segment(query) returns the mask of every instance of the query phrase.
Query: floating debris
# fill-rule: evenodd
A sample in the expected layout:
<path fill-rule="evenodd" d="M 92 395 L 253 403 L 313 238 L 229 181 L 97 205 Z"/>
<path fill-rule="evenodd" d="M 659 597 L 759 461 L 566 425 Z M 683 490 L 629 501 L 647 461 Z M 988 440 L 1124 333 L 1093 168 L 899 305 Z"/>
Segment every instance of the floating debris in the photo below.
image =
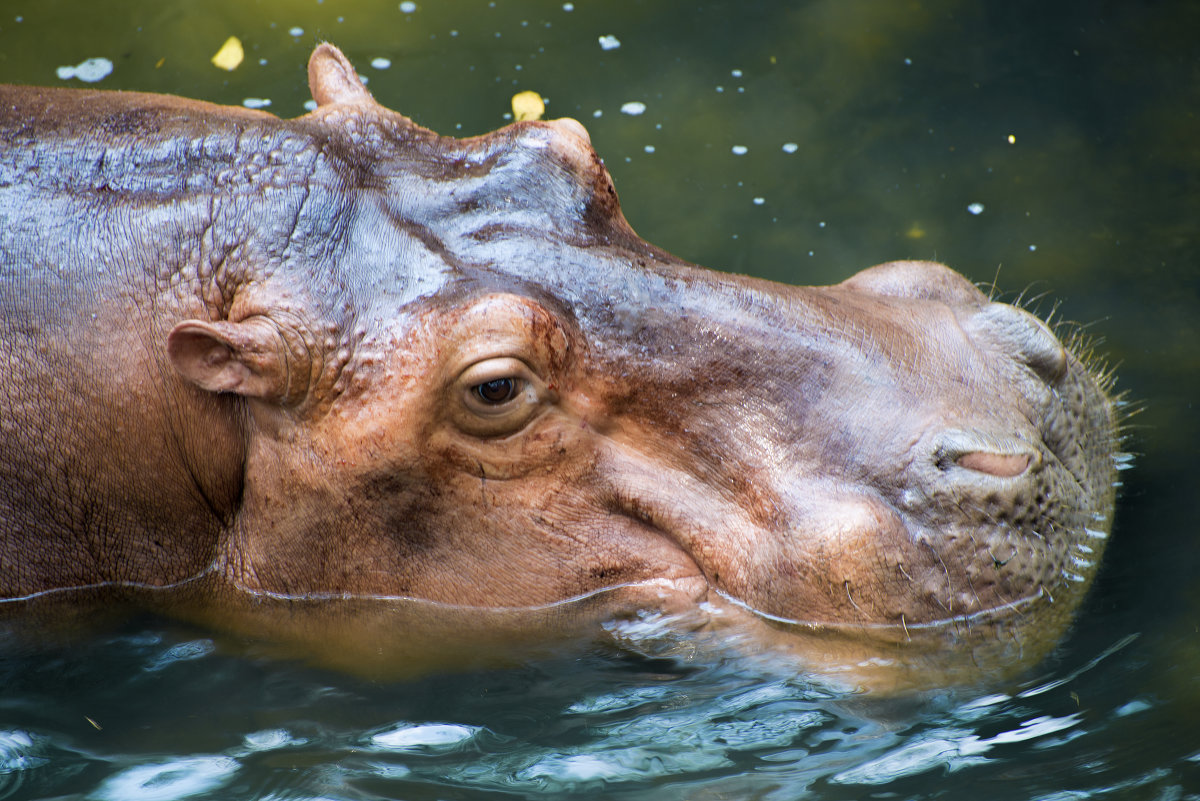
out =
<path fill-rule="evenodd" d="M 539 120 L 545 112 L 544 99 L 536 91 L 523 91 L 514 95 L 511 100 L 513 116 L 516 121 Z"/>
<path fill-rule="evenodd" d="M 245 57 L 243 47 L 238 37 L 230 36 L 211 59 L 214 66 L 224 70 L 231 71 L 238 67 Z"/>
<path fill-rule="evenodd" d="M 62 66 L 57 69 L 57 76 L 63 80 L 69 80 L 73 78 L 89 83 L 96 82 L 108 76 L 113 70 L 113 63 L 105 58 L 98 57 L 88 59 L 75 66 Z"/>

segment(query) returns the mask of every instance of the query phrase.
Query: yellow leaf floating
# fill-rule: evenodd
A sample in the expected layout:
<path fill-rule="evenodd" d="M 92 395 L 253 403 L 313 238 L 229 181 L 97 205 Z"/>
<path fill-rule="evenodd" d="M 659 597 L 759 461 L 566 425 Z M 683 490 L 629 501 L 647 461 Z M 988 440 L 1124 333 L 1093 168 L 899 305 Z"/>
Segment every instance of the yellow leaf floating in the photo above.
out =
<path fill-rule="evenodd" d="M 211 60 L 216 67 L 229 71 L 233 70 L 240 65 L 244 58 L 244 50 L 238 37 L 230 36 Z"/>
<path fill-rule="evenodd" d="M 538 93 L 533 91 L 523 91 L 513 96 L 511 102 L 515 121 L 539 120 L 545 111 L 544 101 Z"/>

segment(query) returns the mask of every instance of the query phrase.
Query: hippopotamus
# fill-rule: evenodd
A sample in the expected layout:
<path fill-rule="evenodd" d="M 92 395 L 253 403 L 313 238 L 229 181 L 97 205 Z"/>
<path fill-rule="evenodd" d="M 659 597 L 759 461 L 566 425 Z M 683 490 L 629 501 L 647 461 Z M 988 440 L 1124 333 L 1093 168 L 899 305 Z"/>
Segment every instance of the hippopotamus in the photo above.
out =
<path fill-rule="evenodd" d="M 164 95 L 8 86 L 0 90 L 0 365 L 0 595 L 10 610 L 49 598 L 124 599 L 270 636 L 272 627 L 337 608 L 313 640 L 364 627 L 405 639 L 430 614 L 441 637 L 491 615 L 600 625 L 618 607 L 643 616 L 690 609 L 705 623 L 742 616 L 785 638 L 796 632 L 886 633 L 900 643 L 925 630 L 978 630 L 997 620 L 1068 617 L 1095 572 L 1111 525 L 1119 432 L 1109 373 L 1025 309 L 995 301 L 958 273 L 935 262 L 897 261 L 868 268 L 831 287 L 792 286 L 695 267 L 640 239 L 622 216 L 613 184 L 583 125 L 571 119 L 520 121 L 475 138 L 444 138 L 376 102 L 338 49 L 320 44 L 308 64 L 315 111 L 294 119 Z"/>

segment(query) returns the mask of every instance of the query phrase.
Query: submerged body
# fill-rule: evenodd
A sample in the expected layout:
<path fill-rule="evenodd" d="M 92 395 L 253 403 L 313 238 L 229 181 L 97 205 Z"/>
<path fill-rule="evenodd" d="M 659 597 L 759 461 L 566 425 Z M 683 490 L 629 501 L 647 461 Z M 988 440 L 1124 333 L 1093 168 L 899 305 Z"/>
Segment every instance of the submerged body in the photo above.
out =
<path fill-rule="evenodd" d="M 0 392 L 0 598 L 16 602 L 89 589 L 252 630 L 298 625 L 315 642 L 349 628 L 406 639 L 427 618 L 438 629 L 503 617 L 505 631 L 558 627 L 643 611 L 689 612 L 694 620 L 746 613 L 776 629 L 903 632 L 1044 614 L 1052 641 L 1093 575 L 1111 522 L 1116 426 L 1106 384 L 1032 315 L 989 299 L 948 267 L 920 261 L 882 264 L 833 287 L 794 287 L 697 269 L 640 240 L 622 218 L 609 176 L 576 121 L 523 122 L 475 139 L 442 138 L 375 103 L 337 50 L 321 45 L 309 65 L 316 112 L 295 120 L 164 96 L 9 87 L 0 90 L 0 357 L 7 378 Z"/>

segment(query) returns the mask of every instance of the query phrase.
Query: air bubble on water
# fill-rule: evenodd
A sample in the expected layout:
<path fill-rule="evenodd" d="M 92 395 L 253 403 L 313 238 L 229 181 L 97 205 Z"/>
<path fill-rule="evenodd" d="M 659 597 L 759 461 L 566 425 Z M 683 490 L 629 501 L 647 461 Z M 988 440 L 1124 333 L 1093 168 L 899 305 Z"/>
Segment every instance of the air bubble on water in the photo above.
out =
<path fill-rule="evenodd" d="M 288 33 L 294 37 L 301 37 L 304 33 L 304 29 L 298 26 L 296 26 L 289 29 Z"/>
<path fill-rule="evenodd" d="M 798 151 L 799 147 L 798 143 L 789 142 L 782 145 L 782 149 L 785 153 L 792 154 Z"/>
<path fill-rule="evenodd" d="M 756 205 L 763 205 L 765 202 L 765 198 L 761 197 L 756 197 L 751 201 Z"/>
<path fill-rule="evenodd" d="M 614 35 L 603 35 L 597 38 L 602 49 L 603 50 L 611 50 L 619 48 L 621 43 Z"/>
<path fill-rule="evenodd" d="M 372 67 L 379 70 L 388 69 L 391 65 L 390 59 L 383 57 L 377 57 L 370 62 Z"/>
<path fill-rule="evenodd" d="M 983 204 L 978 202 L 971 202 L 967 207 L 968 212 L 973 215 L 978 215 L 982 214 L 985 208 Z"/>
<path fill-rule="evenodd" d="M 569 2 L 562 4 L 562 9 L 566 12 L 570 12 L 574 10 L 574 4 Z"/>
<path fill-rule="evenodd" d="M 303 106 L 307 111 L 315 111 L 318 106 L 317 101 L 310 99 L 305 102 Z"/>
<path fill-rule="evenodd" d="M 417 9 L 417 4 L 408 0 L 399 4 L 399 10 L 407 14 L 414 13 Z"/>
<path fill-rule="evenodd" d="M 251 98 L 245 98 L 242 102 L 243 106 L 250 109 L 260 109 L 268 107 L 271 105 L 271 100 L 267 98 Z"/>
<path fill-rule="evenodd" d="M 649 154 L 650 153 L 654 153 L 656 148 L 652 145 L 647 145 L 644 147 L 644 151 Z"/>
<path fill-rule="evenodd" d="M 596 109 L 598 110 L 594 110 L 592 114 L 593 118 L 601 118 L 603 113 L 602 110 Z"/>
<path fill-rule="evenodd" d="M 176 663 L 204 658 L 214 652 L 216 646 L 211 639 L 200 639 L 192 641 L 183 642 L 169 648 L 159 655 L 145 667 L 148 672 L 158 671 Z"/>
<path fill-rule="evenodd" d="M 1031 252 L 1037 250 L 1037 246 L 1034 244 L 1030 244 L 1028 248 Z"/>
<path fill-rule="evenodd" d="M 743 73 L 741 69 L 734 69 L 730 71 L 732 77 L 742 77 Z"/>
<path fill-rule="evenodd" d="M 625 102 L 621 107 L 621 112 L 630 115 L 635 116 L 643 114 L 646 110 L 646 106 L 643 102 L 636 101 Z"/>
<path fill-rule="evenodd" d="M 113 63 L 106 58 L 98 57 L 88 59 L 75 66 L 60 66 L 57 70 L 57 76 L 63 80 L 69 80 L 73 78 L 89 83 L 96 82 L 108 76 L 113 70 Z"/>
<path fill-rule="evenodd" d="M 748 148 L 743 145 L 735 145 L 731 148 L 731 152 L 735 155 L 744 155 L 748 152 Z"/>

